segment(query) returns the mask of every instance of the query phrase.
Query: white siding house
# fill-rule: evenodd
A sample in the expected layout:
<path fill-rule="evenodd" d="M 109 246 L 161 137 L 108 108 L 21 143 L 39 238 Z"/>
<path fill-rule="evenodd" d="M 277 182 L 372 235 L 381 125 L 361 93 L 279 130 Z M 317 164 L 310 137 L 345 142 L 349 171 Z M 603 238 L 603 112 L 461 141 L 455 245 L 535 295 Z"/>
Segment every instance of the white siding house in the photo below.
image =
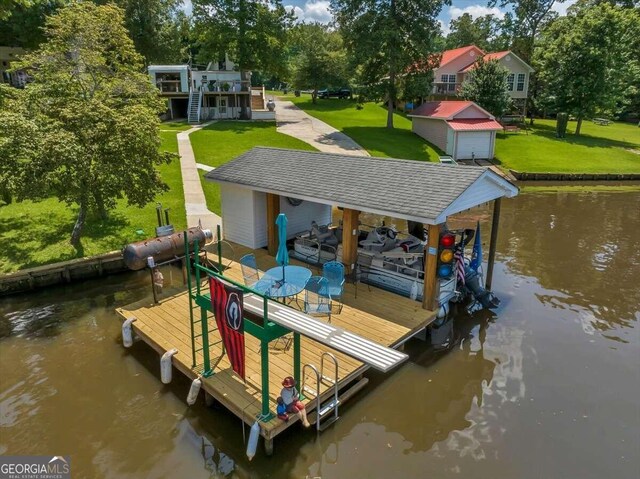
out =
<path fill-rule="evenodd" d="M 473 159 L 492 159 L 494 155 L 496 131 L 501 130 L 502 126 L 497 122 L 493 116 L 473 102 L 467 101 L 441 101 L 425 103 L 408 116 L 412 118 L 412 131 L 450 155 L 454 160 Z"/>

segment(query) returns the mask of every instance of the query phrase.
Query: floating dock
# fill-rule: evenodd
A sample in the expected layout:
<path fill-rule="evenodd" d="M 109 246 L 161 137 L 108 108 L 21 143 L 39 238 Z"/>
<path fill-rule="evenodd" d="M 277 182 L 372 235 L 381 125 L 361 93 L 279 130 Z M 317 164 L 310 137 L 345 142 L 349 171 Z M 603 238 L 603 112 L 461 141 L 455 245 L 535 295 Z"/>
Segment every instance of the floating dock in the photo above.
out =
<path fill-rule="evenodd" d="M 335 307 L 329 324 L 386 347 L 399 348 L 410 338 L 422 332 L 436 317 L 435 312 L 424 310 L 419 302 L 364 284 L 349 284 L 345 285 L 342 310 L 338 313 Z M 203 338 L 198 336 L 192 346 L 189 290 L 169 294 L 154 304 L 151 298 L 128 305 L 117 310 L 122 320 L 136 318 L 132 325 L 135 334 L 161 355 L 175 347 L 178 351 L 173 357 L 173 367 L 192 380 L 203 373 Z M 208 399 L 212 398 L 248 424 L 253 424 L 257 417 L 264 416 L 262 380 L 263 376 L 262 361 L 264 357 L 260 339 L 245 333 L 245 355 L 246 381 L 235 374 L 227 357 L 223 352 L 220 336 L 215 329 L 215 321 L 210 311 L 206 316 L 210 325 L 209 354 L 213 374 L 202 379 L 202 386 Z M 330 352 L 338 361 L 338 386 L 341 404 L 366 384 L 367 380 L 361 376 L 371 366 L 302 335 L 299 339 L 300 364 L 314 364 L 320 370 L 322 353 Z M 283 378 L 294 374 L 294 349 L 285 335 L 268 343 L 268 407 L 270 412 L 275 412 L 277 398 L 281 392 Z M 252 250 L 232 243 L 233 254 L 226 253 L 222 263 L 226 265 L 224 277 L 242 284 L 242 274 L 238 259 L 247 253 L 254 253 L 261 270 L 275 266 L 275 259 L 264 250 Z M 294 415 L 287 423 L 272 415 L 260 423 L 261 434 L 264 439 L 267 453 L 272 453 L 274 437 L 298 421 Z M 334 387 L 325 383 L 320 383 L 320 402 L 331 398 Z M 316 409 L 317 398 L 300 391 L 306 396 L 303 400 L 309 413 Z M 306 383 L 315 386 L 315 381 L 307 376 Z M 333 368 L 331 363 L 322 374 Z M 314 421 L 314 415 L 310 414 L 310 421 Z M 194 345 L 196 351 L 194 364 Z"/>

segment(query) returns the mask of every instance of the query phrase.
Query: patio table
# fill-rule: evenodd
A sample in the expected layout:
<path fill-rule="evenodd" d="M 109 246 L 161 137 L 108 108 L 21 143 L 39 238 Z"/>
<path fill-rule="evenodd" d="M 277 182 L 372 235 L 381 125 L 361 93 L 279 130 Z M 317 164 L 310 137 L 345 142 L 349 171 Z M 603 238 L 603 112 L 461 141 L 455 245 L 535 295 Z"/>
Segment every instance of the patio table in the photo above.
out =
<path fill-rule="evenodd" d="M 283 268 L 282 266 L 277 266 L 267 270 L 261 279 L 252 286 L 252 289 L 272 298 L 285 298 L 295 296 L 304 290 L 307 282 L 312 275 L 311 269 L 299 266 L 288 265 Z M 284 281 L 283 278 L 283 271 L 284 273 Z"/>

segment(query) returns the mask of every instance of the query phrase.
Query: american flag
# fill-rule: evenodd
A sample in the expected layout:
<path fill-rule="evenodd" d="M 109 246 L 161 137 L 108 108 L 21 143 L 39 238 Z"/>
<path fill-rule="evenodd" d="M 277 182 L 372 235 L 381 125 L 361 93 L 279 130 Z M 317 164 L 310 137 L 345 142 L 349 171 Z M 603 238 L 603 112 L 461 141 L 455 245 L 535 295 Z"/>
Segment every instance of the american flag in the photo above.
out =
<path fill-rule="evenodd" d="M 463 250 L 461 246 L 457 246 L 454 253 L 454 259 L 456 263 L 455 269 L 457 281 L 459 285 L 465 285 L 465 272 L 464 257 Z"/>

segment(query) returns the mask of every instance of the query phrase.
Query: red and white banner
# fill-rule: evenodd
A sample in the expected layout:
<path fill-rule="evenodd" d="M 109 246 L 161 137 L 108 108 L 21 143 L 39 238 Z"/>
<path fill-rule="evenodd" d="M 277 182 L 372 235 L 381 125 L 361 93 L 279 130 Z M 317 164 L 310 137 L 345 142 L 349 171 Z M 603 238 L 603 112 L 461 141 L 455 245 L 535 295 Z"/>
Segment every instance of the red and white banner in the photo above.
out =
<path fill-rule="evenodd" d="M 245 351 L 243 309 L 243 291 L 214 277 L 209 278 L 212 305 L 218 328 L 222 337 L 223 343 L 232 366 L 233 370 L 245 380 Z"/>

